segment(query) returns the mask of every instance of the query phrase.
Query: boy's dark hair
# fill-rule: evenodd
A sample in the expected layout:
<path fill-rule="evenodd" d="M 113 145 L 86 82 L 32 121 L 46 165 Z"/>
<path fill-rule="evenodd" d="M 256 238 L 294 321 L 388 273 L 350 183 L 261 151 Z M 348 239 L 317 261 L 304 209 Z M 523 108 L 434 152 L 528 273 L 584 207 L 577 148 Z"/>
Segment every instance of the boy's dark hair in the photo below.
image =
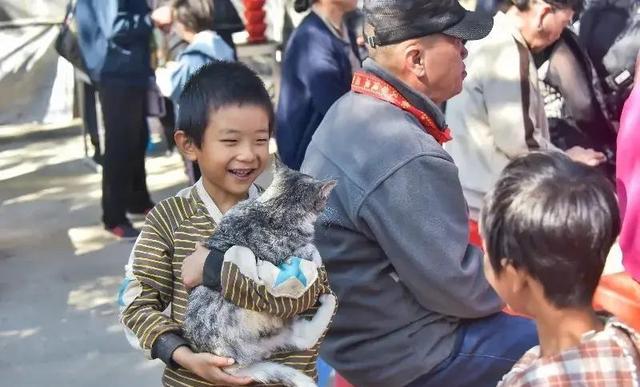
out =
<path fill-rule="evenodd" d="M 213 26 L 213 13 L 214 11 L 213 0 L 175 0 L 171 3 L 174 10 L 175 20 L 181 23 L 189 30 L 196 33 L 207 30 L 211 30 Z"/>
<path fill-rule="evenodd" d="M 495 274 L 499 276 L 503 268 L 501 260 L 506 258 L 515 268 L 524 270 L 542 284 L 547 299 L 558 308 L 590 306 L 610 249 L 620 231 L 620 219 L 616 197 L 611 184 L 596 169 L 573 161 L 560 152 L 533 152 L 514 160 L 506 167 L 494 188 L 486 197 L 480 220 L 480 231 L 485 243 L 487 255 Z"/>
<path fill-rule="evenodd" d="M 209 123 L 211 115 L 220 108 L 231 105 L 241 106 L 248 105 L 253 105 L 263 108 L 269 117 L 269 135 L 273 132 L 274 114 L 272 101 L 262 81 L 256 73 L 243 64 L 236 62 L 213 61 L 201 67 L 187 81 L 179 99 L 179 109 L 177 123 L 177 129 L 184 131 L 187 136 L 193 140 L 195 145 L 200 149 L 205 130 Z"/>

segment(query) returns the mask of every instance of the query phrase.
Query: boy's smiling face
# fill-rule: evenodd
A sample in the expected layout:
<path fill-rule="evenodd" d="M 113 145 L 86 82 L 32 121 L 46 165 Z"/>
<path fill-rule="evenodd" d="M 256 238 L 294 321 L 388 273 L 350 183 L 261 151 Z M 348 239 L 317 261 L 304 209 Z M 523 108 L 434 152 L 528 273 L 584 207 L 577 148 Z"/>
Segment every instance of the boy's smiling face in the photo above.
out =
<path fill-rule="evenodd" d="M 249 188 L 258 176 L 264 171 L 269 155 L 269 116 L 263 107 L 248 104 L 223 106 L 211 114 L 208 125 L 204 133 L 200 147 L 193 146 L 192 151 L 187 155 L 192 161 L 197 161 L 201 171 L 204 185 L 206 190 L 223 212 L 237 202 L 246 198 Z"/>

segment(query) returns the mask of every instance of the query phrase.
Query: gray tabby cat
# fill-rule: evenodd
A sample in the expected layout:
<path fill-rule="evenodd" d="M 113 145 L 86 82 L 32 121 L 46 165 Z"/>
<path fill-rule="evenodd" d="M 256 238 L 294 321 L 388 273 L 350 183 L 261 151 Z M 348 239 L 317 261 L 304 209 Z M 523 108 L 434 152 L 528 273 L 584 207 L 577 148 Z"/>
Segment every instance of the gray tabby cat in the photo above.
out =
<path fill-rule="evenodd" d="M 336 303 L 334 295 L 323 295 L 319 297 L 321 305 L 311 320 L 296 317 L 290 320 L 241 308 L 223 299 L 222 293 L 200 285 L 190 293 L 183 328 L 185 336 L 191 343 L 195 350 L 235 359 L 235 364 L 224 371 L 232 375 L 251 378 L 255 381 L 265 383 L 281 383 L 288 386 L 315 386 L 314 380 L 294 368 L 266 360 L 276 353 L 310 349 L 318 342 L 332 318 Z M 235 245 L 248 247 L 258 259 L 270 262 L 277 266 L 291 256 L 295 256 L 320 263 L 320 257 L 313 243 L 314 222 L 325 206 L 335 181 L 319 181 L 299 172 L 278 165 L 273 183 L 258 199 L 241 202 L 225 214 L 212 237 L 204 243 L 207 248 L 225 251 Z"/>

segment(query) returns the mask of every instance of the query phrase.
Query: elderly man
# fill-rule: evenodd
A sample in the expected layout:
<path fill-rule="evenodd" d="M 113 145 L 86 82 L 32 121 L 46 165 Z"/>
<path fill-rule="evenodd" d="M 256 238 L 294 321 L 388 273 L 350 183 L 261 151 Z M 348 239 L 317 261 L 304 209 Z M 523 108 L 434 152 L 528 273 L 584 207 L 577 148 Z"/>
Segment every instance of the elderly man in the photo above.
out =
<path fill-rule="evenodd" d="M 329 273 L 329 278 L 341 304 L 321 351 L 323 357 L 354 385 L 371 387 L 424 386 L 494 386 L 526 350 L 537 343 L 535 328 L 530 321 L 500 313 L 503 305 L 484 278 L 481 251 L 469 244 L 468 216 L 456 166 L 441 145 L 451 138 L 439 105 L 460 92 L 465 74 L 465 41 L 485 37 L 492 28 L 492 20 L 464 10 L 456 0 L 406 1 L 365 0 L 365 37 L 370 50 L 370 57 L 353 79 L 352 90 L 330 108 L 311 142 L 301 170 L 316 177 L 338 179 L 338 184 L 330 197 L 328 214 L 317 225 L 316 241 Z"/>

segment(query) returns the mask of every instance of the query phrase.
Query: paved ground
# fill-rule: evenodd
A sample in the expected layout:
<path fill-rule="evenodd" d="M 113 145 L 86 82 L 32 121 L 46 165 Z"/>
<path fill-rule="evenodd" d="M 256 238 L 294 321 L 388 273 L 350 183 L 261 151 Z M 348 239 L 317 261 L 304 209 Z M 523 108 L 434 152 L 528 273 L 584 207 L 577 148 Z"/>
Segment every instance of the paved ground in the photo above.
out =
<path fill-rule="evenodd" d="M 99 222 L 100 176 L 84 158 L 83 145 L 78 127 L 44 129 L 20 128 L 0 130 L 0 373 L 3 386 L 158 386 L 162 365 L 146 360 L 129 346 L 118 323 L 118 313 L 115 296 L 132 243 L 119 241 L 104 233 Z M 186 185 L 179 155 L 152 157 L 147 162 L 148 180 L 154 200 L 158 201 Z"/>

